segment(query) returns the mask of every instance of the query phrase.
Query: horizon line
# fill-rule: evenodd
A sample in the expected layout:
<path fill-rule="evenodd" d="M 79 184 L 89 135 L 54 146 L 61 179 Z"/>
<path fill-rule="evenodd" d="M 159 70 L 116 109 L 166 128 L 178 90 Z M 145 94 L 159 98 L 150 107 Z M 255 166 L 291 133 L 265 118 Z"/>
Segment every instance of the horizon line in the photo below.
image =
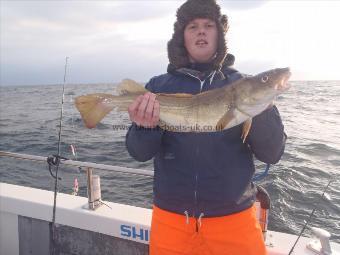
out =
<path fill-rule="evenodd" d="M 14 86 L 18 87 L 25 86 L 54 86 L 63 85 L 62 81 L 61 83 L 49 83 L 43 84 L 45 83 L 35 84 L 10 84 L 12 85 L 7 84 L 3 85 L 4 84 L 0 84 L 0 87 L 9 87 Z M 81 83 L 83 82 L 77 83 L 73 82 L 71 83 L 67 83 L 66 81 L 65 85 L 85 85 L 104 84 L 117 84 L 121 82 L 122 81 L 116 81 L 114 82 L 93 82 Z M 313 79 L 299 80 L 301 79 L 295 80 L 290 80 L 290 82 L 310 81 L 316 81 L 314 82 L 323 81 L 340 81 L 340 77 L 339 79 Z M 135 81 L 142 84 L 146 84 L 148 82 L 145 82 Z"/>

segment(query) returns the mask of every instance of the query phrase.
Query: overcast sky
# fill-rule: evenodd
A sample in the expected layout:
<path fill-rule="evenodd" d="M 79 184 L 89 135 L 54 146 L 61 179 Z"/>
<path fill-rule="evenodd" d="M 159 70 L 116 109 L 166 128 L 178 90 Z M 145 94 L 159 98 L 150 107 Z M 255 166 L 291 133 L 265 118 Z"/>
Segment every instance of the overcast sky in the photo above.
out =
<path fill-rule="evenodd" d="M 0 3 L 1 17 L 0 24 L 0 43 L 1 85 L 50 84 L 62 83 L 65 57 L 69 57 L 68 77 L 67 83 L 76 83 L 117 82 L 124 78 L 130 78 L 141 82 L 148 81 L 151 77 L 165 72 L 168 63 L 166 45 L 172 34 L 176 10 L 184 1 L 78 1 L 2 1 Z M 229 51 L 236 56 L 235 67 L 245 73 L 253 74 L 277 67 L 291 67 L 293 74 L 292 79 L 304 80 L 323 79 L 340 79 L 340 35 L 338 27 L 340 23 L 340 1 L 220 1 L 223 13 L 229 16 L 230 29 L 227 36 Z"/>

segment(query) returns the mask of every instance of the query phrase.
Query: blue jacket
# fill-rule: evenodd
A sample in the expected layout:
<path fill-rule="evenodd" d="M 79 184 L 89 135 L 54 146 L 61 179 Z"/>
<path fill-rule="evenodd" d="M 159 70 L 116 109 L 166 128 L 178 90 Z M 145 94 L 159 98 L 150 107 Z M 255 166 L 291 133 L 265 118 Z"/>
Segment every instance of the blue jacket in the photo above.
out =
<path fill-rule="evenodd" d="M 203 213 L 205 217 L 223 216 L 242 211 L 252 206 L 255 200 L 256 189 L 251 180 L 255 170 L 253 159 L 253 155 L 261 161 L 272 164 L 277 163 L 283 154 L 286 137 L 279 113 L 275 106 L 253 118 L 251 129 L 245 144 L 241 140 L 242 124 L 220 132 L 198 133 L 185 133 L 164 131 L 159 128 L 148 129 L 140 128 L 133 123 L 126 136 L 126 146 L 131 156 L 138 161 L 146 161 L 154 158 L 154 203 L 158 208 L 181 214 L 188 212 L 189 216 L 198 217 Z M 202 82 L 197 76 L 195 71 L 184 68 L 172 71 L 162 75 L 154 77 L 147 83 L 146 88 L 153 93 L 186 93 L 195 94 L 228 84 L 242 77 L 242 75 L 234 69 L 227 67 L 218 72 L 211 72 Z"/>

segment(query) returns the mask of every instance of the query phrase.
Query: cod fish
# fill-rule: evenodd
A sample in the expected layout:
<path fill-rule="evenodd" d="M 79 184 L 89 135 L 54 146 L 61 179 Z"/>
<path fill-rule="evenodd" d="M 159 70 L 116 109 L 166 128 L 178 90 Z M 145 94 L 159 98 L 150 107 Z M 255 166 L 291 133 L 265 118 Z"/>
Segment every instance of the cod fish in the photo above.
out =
<path fill-rule="evenodd" d="M 284 92 L 290 87 L 287 82 L 291 74 L 289 68 L 277 68 L 252 76 L 245 77 L 225 86 L 194 95 L 181 93 L 177 94 L 166 94 L 162 93 L 156 94 L 156 98 L 159 102 L 160 106 L 160 118 L 159 125 L 163 130 L 178 132 L 215 132 L 231 128 L 244 122 L 242 138 L 245 139 L 251 126 L 251 118 L 261 113 L 272 103 L 276 96 Z M 139 96 L 147 92 L 143 86 L 131 80 L 124 80 L 117 88 L 117 95 L 101 93 L 80 96 L 75 99 L 75 104 L 87 128 L 94 128 L 109 112 L 115 108 L 120 111 L 127 111 L 130 104 Z"/>

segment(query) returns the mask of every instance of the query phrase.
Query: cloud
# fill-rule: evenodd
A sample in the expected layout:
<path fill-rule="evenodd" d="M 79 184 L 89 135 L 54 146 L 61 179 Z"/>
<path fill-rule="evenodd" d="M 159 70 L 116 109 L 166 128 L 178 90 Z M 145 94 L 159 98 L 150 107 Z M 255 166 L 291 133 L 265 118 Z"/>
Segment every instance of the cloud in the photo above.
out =
<path fill-rule="evenodd" d="M 262 7 L 264 5 L 269 1 L 265 0 L 242 0 L 238 1 L 235 0 L 231 1 L 220 1 L 218 2 L 222 8 L 228 12 L 228 10 L 241 11 L 253 9 Z"/>
<path fill-rule="evenodd" d="M 235 64 L 235 68 L 241 70 L 242 70 L 242 72 L 246 74 L 255 75 L 262 72 L 272 69 L 277 68 L 277 67 L 275 64 L 275 62 L 268 60 L 254 60 L 252 59 L 236 61 L 238 60 L 236 58 Z"/>
<path fill-rule="evenodd" d="M 1 6 L 1 28 L 2 34 L 6 37 L 3 43 L 10 42 L 11 44 L 19 41 L 24 38 L 29 42 L 38 38 L 46 37 L 57 40 L 81 38 L 97 36 L 99 34 L 113 34 L 118 30 L 124 30 L 126 26 L 148 21 L 157 23 L 157 19 L 172 15 L 175 4 L 172 2 L 165 1 L 161 4 L 157 4 L 153 1 L 116 1 L 108 2 L 102 1 L 98 2 L 90 1 L 19 1 L 9 2 L 0 2 Z M 124 33 L 129 33 L 127 29 Z"/>
<path fill-rule="evenodd" d="M 53 22 L 57 21 L 65 24 L 72 25 L 72 22 L 80 23 L 92 23 L 96 21 L 119 22 L 127 22 L 144 20 L 149 19 L 156 19 L 164 16 L 173 14 L 172 9 L 176 7 L 176 2 L 170 1 L 157 2 L 153 1 L 70 1 L 7 1 L 1 2 L 1 6 L 3 9 L 3 14 L 7 16 L 7 18 L 14 17 L 24 19 L 36 19 Z"/>
<path fill-rule="evenodd" d="M 0 1 L 0 47 L 1 85 L 12 84 L 36 84 L 59 83 L 62 76 L 65 56 L 70 56 L 70 82 L 114 82 L 126 77 L 146 82 L 152 75 L 166 72 L 167 58 L 166 45 L 172 33 L 176 10 L 184 1 L 4 1 Z M 325 3 L 321 2 L 249 1 L 223 1 L 218 1 L 229 16 L 230 28 L 227 36 L 229 49 L 236 57 L 236 67 L 243 72 L 254 74 L 275 67 L 291 66 L 301 73 L 308 73 L 309 77 L 339 77 L 336 61 L 340 58 L 337 48 L 340 42 L 340 36 L 334 32 L 339 21 L 340 4 L 334 1 Z"/>
<path fill-rule="evenodd" d="M 142 71 L 151 75 L 152 68 L 162 66 L 149 63 L 155 60 L 163 62 L 158 57 L 163 56 L 164 65 L 166 65 L 166 40 L 160 38 L 169 38 L 172 28 L 168 20 L 167 29 L 163 29 L 159 24 L 164 24 L 164 17 L 174 17 L 177 2 L 171 1 L 165 1 L 160 4 L 150 1 L 117 1 L 109 2 L 63 1 L 58 2 L 52 1 L 16 1 L 14 2 L 1 2 L 1 57 L 1 84 L 11 84 L 58 83 L 60 77 L 58 71 L 63 65 L 65 56 L 70 56 L 70 60 L 74 65 L 75 75 L 69 77 L 75 82 L 113 81 L 129 74 L 145 80 L 148 76 L 142 75 Z M 135 70 L 128 68 L 137 64 L 143 66 Z"/>

